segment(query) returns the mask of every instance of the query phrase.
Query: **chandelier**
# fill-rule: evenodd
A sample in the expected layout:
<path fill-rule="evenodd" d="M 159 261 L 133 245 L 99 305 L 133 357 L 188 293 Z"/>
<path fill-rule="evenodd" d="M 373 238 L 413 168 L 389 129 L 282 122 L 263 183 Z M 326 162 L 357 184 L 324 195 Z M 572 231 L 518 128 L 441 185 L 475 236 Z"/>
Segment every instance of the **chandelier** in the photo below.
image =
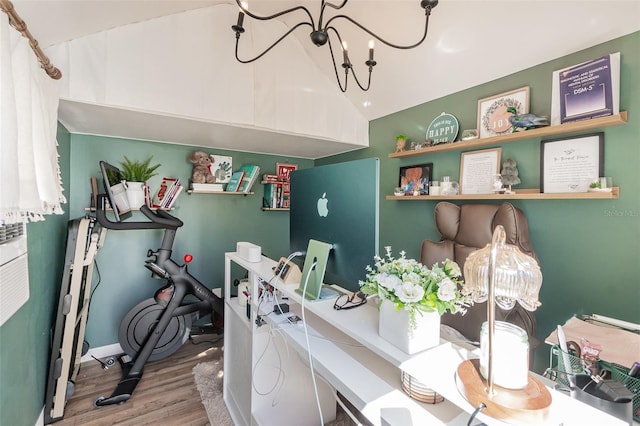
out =
<path fill-rule="evenodd" d="M 350 69 L 356 84 L 364 91 L 369 90 L 371 83 L 371 75 L 373 68 L 377 63 L 374 59 L 374 39 L 390 47 L 398 49 L 411 49 L 420 45 L 426 38 L 431 10 L 438 5 L 438 0 L 421 0 L 420 5 L 425 11 L 425 21 L 424 32 L 420 40 L 415 43 L 407 45 L 398 45 L 385 40 L 349 16 L 342 14 L 336 14 L 332 16 L 324 16 L 330 12 L 328 8 L 338 11 L 346 5 L 349 0 L 344 0 L 338 6 L 324 0 L 321 0 L 320 14 L 316 21 L 310 11 L 305 6 L 296 6 L 268 16 L 259 16 L 250 11 L 246 2 L 236 0 L 240 10 L 238 16 L 237 24 L 231 27 L 236 34 L 235 56 L 238 61 L 246 64 L 258 60 L 299 27 L 307 26 L 311 28 L 310 36 L 311 40 L 315 45 L 320 47 L 328 44 L 337 82 L 342 92 L 346 92 Z M 307 15 L 306 19 L 296 24 L 289 29 L 267 48 L 256 56 L 250 59 L 241 59 L 238 54 L 238 49 L 240 37 L 245 31 L 243 26 L 245 14 L 254 19 L 264 21 L 270 20 L 299 10 Z M 368 80 L 366 86 L 361 83 L 349 58 L 346 40 L 343 40 L 338 30 L 332 24 L 340 19 L 348 21 L 373 37 L 369 42 L 369 52 L 368 59 L 364 63 L 368 69 Z M 341 65 L 344 70 L 344 77 L 341 81 L 331 40 L 330 33 L 337 39 L 341 47 L 343 61 Z"/>

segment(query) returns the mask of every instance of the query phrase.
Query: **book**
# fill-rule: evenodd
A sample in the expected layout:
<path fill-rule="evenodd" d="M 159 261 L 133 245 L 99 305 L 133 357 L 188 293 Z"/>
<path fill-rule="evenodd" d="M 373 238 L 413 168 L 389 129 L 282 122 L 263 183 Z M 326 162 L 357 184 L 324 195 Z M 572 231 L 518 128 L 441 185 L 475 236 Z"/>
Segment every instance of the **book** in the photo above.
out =
<path fill-rule="evenodd" d="M 259 175 L 260 171 L 260 167 L 256 165 L 252 164 L 243 164 L 240 168 L 240 170 L 244 171 L 244 175 L 240 186 L 238 190 L 240 192 L 248 193 L 257 179 Z"/>
<path fill-rule="evenodd" d="M 244 170 L 238 170 L 232 174 L 230 181 L 228 182 L 226 187 L 226 191 L 231 192 L 237 192 L 243 179 L 244 175 Z"/>
<path fill-rule="evenodd" d="M 552 125 L 595 118 L 619 113 L 620 65 L 620 53 L 617 52 L 553 72 L 552 91 L 552 104 L 551 121 Z"/>
<path fill-rule="evenodd" d="M 200 183 L 191 183 L 191 189 L 195 191 L 219 192 L 225 191 L 224 190 L 224 185 L 221 183 L 214 183 L 210 184 Z"/>
<path fill-rule="evenodd" d="M 163 200 L 161 205 L 160 208 L 168 208 L 169 205 L 174 198 L 178 189 L 182 186 L 179 177 L 171 186 L 168 190 L 166 195 Z"/>
<path fill-rule="evenodd" d="M 169 191 L 178 180 L 177 178 L 169 177 L 163 177 L 163 178 L 158 189 L 154 195 L 151 202 L 151 207 L 156 208 L 162 208 L 166 197 L 169 195 Z"/>
<path fill-rule="evenodd" d="M 176 189 L 174 193 L 170 195 L 166 203 L 165 208 L 169 209 L 173 206 L 179 195 L 182 192 L 183 188 L 182 184 L 178 184 Z"/>
<path fill-rule="evenodd" d="M 233 169 L 232 166 L 232 157 L 213 154 L 210 154 L 211 163 L 209 167 L 210 171 L 215 178 L 215 183 L 220 184 L 224 183 L 228 183 L 231 178 Z"/>

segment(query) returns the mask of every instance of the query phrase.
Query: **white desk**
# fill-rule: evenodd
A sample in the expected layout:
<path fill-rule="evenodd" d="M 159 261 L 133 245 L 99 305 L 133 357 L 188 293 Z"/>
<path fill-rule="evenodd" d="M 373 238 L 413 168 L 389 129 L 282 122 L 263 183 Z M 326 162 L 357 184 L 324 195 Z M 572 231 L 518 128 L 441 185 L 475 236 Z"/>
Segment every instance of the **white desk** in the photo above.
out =
<path fill-rule="evenodd" d="M 335 311 L 331 299 L 312 302 L 304 301 L 304 309 L 314 370 L 317 374 L 325 422 L 335 416 L 334 390 L 339 391 L 375 425 L 421 425 L 430 424 L 465 425 L 474 408 L 459 393 L 455 380 L 455 372 L 459 363 L 475 354 L 455 343 L 443 341 L 441 346 L 410 356 L 377 336 L 378 313 L 375 304 L 370 303 L 356 309 Z M 246 314 L 246 309 L 230 296 L 232 262 L 248 271 L 251 294 L 256 294 L 260 280 L 268 281 L 286 297 L 292 313 L 302 317 L 301 297 L 295 292 L 297 284 L 284 284 L 273 278 L 274 260 L 263 257 L 261 262 L 250 263 L 230 252 L 225 256 L 225 317 L 224 398 L 235 424 L 284 425 L 319 424 L 319 418 L 308 365 L 308 351 L 303 325 L 290 325 L 282 316 L 270 314 L 263 317 L 269 323 L 258 328 L 255 322 L 258 306 L 253 301 L 250 320 Z M 625 425 L 625 423 L 550 388 L 553 401 L 546 424 L 582 425 L 589 424 Z M 445 402 L 433 405 L 419 402 L 406 395 L 401 388 L 401 369 L 445 397 Z M 476 420 L 492 425 L 505 424 L 481 413 Z M 262 302 L 259 308 L 262 315 L 272 311 L 273 302 Z"/>

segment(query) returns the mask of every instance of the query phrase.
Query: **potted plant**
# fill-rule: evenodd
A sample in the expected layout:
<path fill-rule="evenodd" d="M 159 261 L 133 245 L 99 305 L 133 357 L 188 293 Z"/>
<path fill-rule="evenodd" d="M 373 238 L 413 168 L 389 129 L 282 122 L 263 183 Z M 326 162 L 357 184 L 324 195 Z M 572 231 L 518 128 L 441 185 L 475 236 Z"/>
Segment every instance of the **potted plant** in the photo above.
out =
<path fill-rule="evenodd" d="M 396 153 L 400 152 L 404 152 L 405 150 L 407 140 L 407 136 L 403 134 L 400 134 L 396 136 Z"/>
<path fill-rule="evenodd" d="M 152 155 L 144 161 L 133 161 L 124 156 L 125 160 L 120 163 L 122 170 L 122 177 L 126 182 L 126 192 L 129 204 L 132 208 L 138 208 L 145 203 L 145 197 L 144 190 L 146 182 L 152 177 L 156 175 L 155 171 L 160 167 L 160 164 L 151 165 Z"/>
<path fill-rule="evenodd" d="M 400 252 L 401 257 L 397 260 L 392 256 L 391 247 L 385 247 L 386 257 L 375 256 L 375 268 L 368 266 L 366 280 L 360 282 L 362 292 L 378 298 L 378 307 L 380 311 L 379 326 L 379 334 L 391 343 L 410 354 L 439 344 L 440 328 L 440 316 L 447 311 L 454 313 L 465 313 L 467 308 L 472 302 L 461 278 L 461 272 L 457 263 L 447 258 L 440 267 L 437 263 L 430 269 L 413 259 L 406 259 L 404 251 Z"/>

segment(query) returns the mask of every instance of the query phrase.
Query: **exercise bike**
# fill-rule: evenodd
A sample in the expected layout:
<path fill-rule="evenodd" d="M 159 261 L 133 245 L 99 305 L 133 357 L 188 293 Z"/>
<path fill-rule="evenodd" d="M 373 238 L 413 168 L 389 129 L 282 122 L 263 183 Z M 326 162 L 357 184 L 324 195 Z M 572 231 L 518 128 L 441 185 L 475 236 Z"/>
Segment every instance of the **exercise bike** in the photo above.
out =
<path fill-rule="evenodd" d="M 107 198 L 106 194 L 99 194 L 96 211 L 96 219 L 106 229 L 120 230 L 165 229 L 159 250 L 147 252 L 148 259 L 144 266 L 151 271 L 154 278 L 167 280 L 167 284 L 156 292 L 155 296 L 140 303 L 129 312 L 122 321 L 119 332 L 119 341 L 124 350 L 132 359 L 128 362 L 121 361 L 122 369 L 122 377 L 110 397 L 99 396 L 95 402 L 95 406 L 101 406 L 124 403 L 130 398 L 143 375 L 143 368 L 146 362 L 164 358 L 179 349 L 190 335 L 192 321 L 210 313 L 213 322 L 215 317 L 223 318 L 224 301 L 188 272 L 187 265 L 191 260 L 190 255 L 185 255 L 184 264 L 180 265 L 171 259 L 173 245 L 177 229 L 184 224 L 181 220 L 162 210 L 153 211 L 143 204 L 139 210 L 151 221 L 147 222 L 132 222 L 112 221 L 107 218 L 105 208 Z M 190 295 L 198 299 L 192 302 L 185 300 Z"/>

